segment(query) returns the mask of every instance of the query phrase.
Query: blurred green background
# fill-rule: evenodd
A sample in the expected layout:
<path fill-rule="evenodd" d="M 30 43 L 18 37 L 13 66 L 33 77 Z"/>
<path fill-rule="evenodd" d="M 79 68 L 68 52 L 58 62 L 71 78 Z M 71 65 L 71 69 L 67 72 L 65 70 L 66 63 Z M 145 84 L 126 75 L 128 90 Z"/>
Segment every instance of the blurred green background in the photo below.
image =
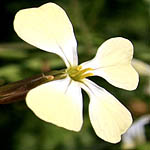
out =
<path fill-rule="evenodd" d="M 135 50 L 134 57 L 147 63 L 150 64 L 150 0 L 73 0 L 54 0 L 54 2 L 63 8 L 67 13 L 74 27 L 74 31 L 78 42 L 78 51 L 80 63 L 90 59 L 94 56 L 99 46 L 106 40 L 112 37 L 120 36 L 129 39 L 133 43 Z M 81 131 L 77 133 L 66 130 L 40 120 L 28 109 L 24 101 L 11 104 L 0 105 L 0 150 L 121 150 L 121 143 L 115 144 L 110 144 L 102 140 L 96 136 L 89 121 L 88 112 L 88 106 L 89 100 L 86 94 L 84 92 L 84 124 Z M 45 0 L 2 0 L 0 3 L 0 15 L 1 19 L 0 24 L 0 85 L 3 85 L 12 82 L 27 78 L 47 70 L 54 70 L 64 68 L 65 66 L 63 62 L 58 56 L 42 51 L 31 46 L 22 41 L 16 34 L 13 29 L 13 20 L 17 11 L 24 8 L 36 7 L 51 1 Z M 144 114 L 149 113 L 150 99 L 150 76 L 140 76 L 140 80 L 139 87 L 134 91 L 129 92 L 112 86 L 103 79 L 95 77 L 90 78 L 98 84 L 106 89 L 120 100 L 125 106 L 129 108 L 132 113 L 134 120 Z M 146 144 L 136 148 L 138 150 L 149 150 L 150 146 L 147 142 Z"/>

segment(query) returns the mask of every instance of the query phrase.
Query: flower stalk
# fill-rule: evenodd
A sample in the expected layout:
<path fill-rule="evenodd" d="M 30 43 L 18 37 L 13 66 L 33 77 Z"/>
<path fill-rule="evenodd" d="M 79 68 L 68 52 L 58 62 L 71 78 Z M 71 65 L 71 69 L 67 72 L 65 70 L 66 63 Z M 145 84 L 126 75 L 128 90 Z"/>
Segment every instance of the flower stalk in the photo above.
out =
<path fill-rule="evenodd" d="M 6 104 L 16 102 L 23 100 L 25 100 L 25 98 L 28 92 L 32 89 L 42 84 L 52 81 L 62 79 L 66 77 L 65 70 L 63 70 L 65 69 L 57 71 L 57 70 L 49 72 L 42 73 L 38 75 L 25 79 L 11 83 L 10 83 L 6 85 L 0 86 L 0 104 Z"/>

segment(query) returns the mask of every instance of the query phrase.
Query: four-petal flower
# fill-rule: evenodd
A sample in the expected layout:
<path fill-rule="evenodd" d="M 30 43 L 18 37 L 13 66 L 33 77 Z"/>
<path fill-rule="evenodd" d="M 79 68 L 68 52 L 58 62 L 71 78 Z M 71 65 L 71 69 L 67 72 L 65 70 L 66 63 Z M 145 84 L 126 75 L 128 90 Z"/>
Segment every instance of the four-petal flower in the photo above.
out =
<path fill-rule="evenodd" d="M 89 111 L 90 120 L 95 131 L 98 136 L 106 141 L 113 143 L 119 142 L 123 133 L 128 129 L 132 122 L 132 118 L 130 112 L 111 94 L 88 79 L 89 76 L 100 76 L 107 80 L 108 82 L 117 87 L 129 90 L 133 90 L 137 87 L 138 81 L 138 74 L 131 65 L 131 60 L 133 56 L 133 48 L 132 44 L 129 40 L 120 37 L 112 38 L 103 43 L 98 49 L 96 56 L 91 60 L 78 65 L 77 50 L 77 44 L 71 23 L 63 9 L 53 3 L 47 3 L 38 8 L 32 8 L 21 10 L 16 14 L 14 22 L 14 28 L 19 37 L 20 37 L 25 41 L 43 50 L 57 54 L 63 59 L 67 67 L 66 72 L 66 78 L 49 82 L 32 89 L 27 95 L 26 102 L 29 108 L 41 119 L 67 129 L 75 131 L 79 131 L 82 127 L 83 119 L 82 115 L 83 109 L 81 87 L 86 91 L 90 98 Z"/>

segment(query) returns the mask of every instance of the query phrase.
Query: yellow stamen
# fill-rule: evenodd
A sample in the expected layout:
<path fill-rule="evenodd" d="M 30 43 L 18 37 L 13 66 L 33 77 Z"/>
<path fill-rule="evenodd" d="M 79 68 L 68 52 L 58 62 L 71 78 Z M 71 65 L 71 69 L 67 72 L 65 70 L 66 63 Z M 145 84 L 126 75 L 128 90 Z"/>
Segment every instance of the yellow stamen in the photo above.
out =
<path fill-rule="evenodd" d="M 82 66 L 77 66 L 77 69 L 78 71 L 82 69 Z"/>
<path fill-rule="evenodd" d="M 67 69 L 67 72 L 72 79 L 76 81 L 80 81 L 85 78 L 91 76 L 93 76 L 93 73 L 88 72 L 94 70 L 92 68 L 88 68 L 82 69 L 82 66 L 75 66 L 73 67 L 69 67 L 71 68 Z"/>
<path fill-rule="evenodd" d="M 86 73 L 88 74 L 83 74 L 85 75 L 81 76 L 81 80 L 87 77 L 93 76 L 93 73 Z"/>

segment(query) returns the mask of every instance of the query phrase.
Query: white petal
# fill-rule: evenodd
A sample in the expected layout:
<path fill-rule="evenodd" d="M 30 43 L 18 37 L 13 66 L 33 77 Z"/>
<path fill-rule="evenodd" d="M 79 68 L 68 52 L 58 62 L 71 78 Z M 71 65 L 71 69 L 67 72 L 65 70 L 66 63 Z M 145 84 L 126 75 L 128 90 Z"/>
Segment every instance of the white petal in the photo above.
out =
<path fill-rule="evenodd" d="M 100 76 L 101 76 L 107 80 L 108 82 L 117 87 L 122 88 L 128 90 L 132 90 L 136 89 L 138 84 L 139 78 L 138 74 L 137 73 L 133 67 L 129 64 L 125 64 L 127 65 L 118 65 L 110 67 L 108 67 L 101 69 L 97 69 L 94 74 Z"/>
<path fill-rule="evenodd" d="M 146 142 L 145 129 L 145 125 L 148 125 L 150 122 L 150 115 L 148 114 L 149 115 L 145 115 L 140 118 L 134 122 L 130 128 L 128 130 L 122 137 L 122 147 L 125 149 L 135 149 L 136 145 L 141 145 L 145 143 Z"/>
<path fill-rule="evenodd" d="M 98 137 L 102 138 L 104 140 L 112 143 L 116 143 L 120 141 L 121 139 L 121 135 L 126 132 L 126 131 L 130 126 L 132 122 L 132 118 L 130 113 L 116 98 L 105 90 L 106 89 L 101 88 L 91 81 L 86 79 L 83 85 L 81 85 L 83 89 L 87 92 L 90 98 L 89 111 L 90 119 L 93 127 Z"/>
<path fill-rule="evenodd" d="M 137 59 L 133 59 L 132 62 L 132 64 L 139 74 L 145 76 L 150 76 L 150 65 L 142 61 Z"/>
<path fill-rule="evenodd" d="M 65 78 L 65 79 L 53 81 L 50 82 L 39 86 L 33 89 L 27 94 L 26 101 L 28 107 L 41 119 L 47 122 L 49 122 L 61 127 L 71 130 L 75 131 L 79 131 L 81 128 L 83 120 L 82 115 L 82 98 L 81 89 L 78 84 L 79 83 L 70 80 L 70 78 Z"/>
<path fill-rule="evenodd" d="M 121 88 L 129 90 L 133 90 L 137 87 L 139 79 L 138 75 L 134 68 L 131 66 L 131 62 L 133 55 L 133 46 L 131 42 L 124 38 L 118 37 L 116 38 L 112 38 L 103 43 L 99 48 L 95 57 L 95 58 L 90 61 L 83 63 L 85 64 L 80 64 L 84 67 L 82 68 L 92 68 L 94 69 L 93 74 L 104 78 L 110 83 L 115 86 Z"/>
<path fill-rule="evenodd" d="M 14 28 L 19 37 L 30 44 L 35 46 L 43 50 L 54 53 L 58 54 L 65 62 L 67 66 L 73 65 L 77 65 L 77 51 L 76 49 L 77 45 L 73 30 L 72 25 L 64 10 L 57 5 L 53 3 L 48 3 L 36 8 L 32 8 L 20 10 L 16 15 L 14 21 Z"/>

